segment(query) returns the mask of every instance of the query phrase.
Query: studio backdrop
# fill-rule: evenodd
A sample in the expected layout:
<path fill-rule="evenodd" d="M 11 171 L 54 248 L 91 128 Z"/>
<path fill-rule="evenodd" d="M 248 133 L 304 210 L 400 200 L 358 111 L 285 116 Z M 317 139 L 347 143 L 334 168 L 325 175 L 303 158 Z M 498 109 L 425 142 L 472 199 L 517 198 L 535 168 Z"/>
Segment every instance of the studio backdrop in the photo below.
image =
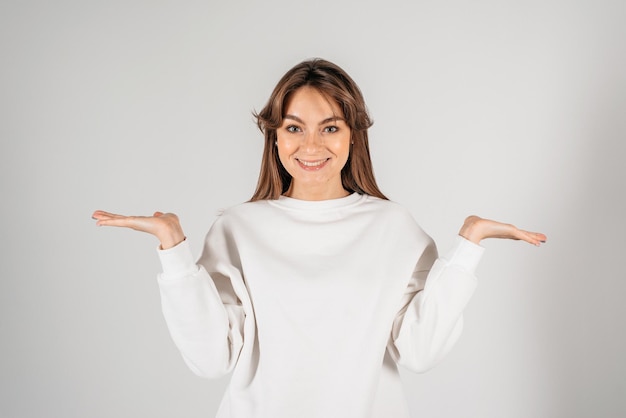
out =
<path fill-rule="evenodd" d="M 96 227 L 90 217 L 96 208 L 124 214 L 148 215 L 157 210 L 178 213 L 195 254 L 199 256 L 204 236 L 220 210 L 251 198 L 260 168 L 262 139 L 251 114 L 263 107 L 280 76 L 299 61 L 322 56 L 344 68 L 361 87 L 375 124 L 369 132 L 375 172 L 383 193 L 409 210 L 442 251 L 450 246 L 465 217 L 473 213 L 546 233 L 550 241 L 539 249 L 519 242 L 484 241 L 486 251 L 478 269 L 479 287 L 465 313 L 465 330 L 458 344 L 438 367 L 422 375 L 402 371 L 406 394 L 414 417 L 573 418 L 626 416 L 626 364 L 624 252 L 626 97 L 626 4 L 622 1 L 321 1 L 35 1 L 0 3 L 0 182 L 2 236 L 0 246 L 0 415 L 4 417 L 213 417 L 229 378 L 215 381 L 199 379 L 188 370 L 170 338 L 161 314 L 156 277 L 160 269 L 154 237 L 127 230 Z"/>

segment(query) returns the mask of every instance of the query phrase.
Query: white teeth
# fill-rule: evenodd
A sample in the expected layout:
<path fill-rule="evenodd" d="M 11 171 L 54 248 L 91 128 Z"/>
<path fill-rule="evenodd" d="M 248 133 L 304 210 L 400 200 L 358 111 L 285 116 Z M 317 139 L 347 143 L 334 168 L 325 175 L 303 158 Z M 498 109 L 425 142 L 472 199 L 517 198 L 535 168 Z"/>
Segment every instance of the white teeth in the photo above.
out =
<path fill-rule="evenodd" d="M 298 160 L 300 163 L 308 167 L 314 167 L 322 165 L 327 160 L 321 160 L 313 162 Z"/>

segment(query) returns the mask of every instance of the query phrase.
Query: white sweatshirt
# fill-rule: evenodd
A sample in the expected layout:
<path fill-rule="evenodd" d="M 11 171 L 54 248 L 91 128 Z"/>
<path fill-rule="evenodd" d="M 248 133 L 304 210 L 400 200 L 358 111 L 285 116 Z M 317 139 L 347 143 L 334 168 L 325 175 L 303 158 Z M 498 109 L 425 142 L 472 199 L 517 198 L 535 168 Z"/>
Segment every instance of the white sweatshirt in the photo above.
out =
<path fill-rule="evenodd" d="M 221 418 L 322 418 L 409 417 L 396 363 L 420 373 L 431 368 L 448 352 L 459 336 L 462 328 L 462 312 L 477 285 L 473 273 L 484 248 L 459 237 L 451 251 L 438 259 L 434 243 L 415 222 L 407 210 L 395 203 L 356 193 L 344 198 L 322 201 L 304 201 L 284 197 L 238 205 L 224 212 L 216 221 L 207 235 L 203 252 L 196 265 L 186 241 L 171 249 L 159 251 L 163 267 L 159 280 L 164 315 L 173 339 L 189 367 L 200 376 L 217 377 L 233 372 L 217 416 Z"/>

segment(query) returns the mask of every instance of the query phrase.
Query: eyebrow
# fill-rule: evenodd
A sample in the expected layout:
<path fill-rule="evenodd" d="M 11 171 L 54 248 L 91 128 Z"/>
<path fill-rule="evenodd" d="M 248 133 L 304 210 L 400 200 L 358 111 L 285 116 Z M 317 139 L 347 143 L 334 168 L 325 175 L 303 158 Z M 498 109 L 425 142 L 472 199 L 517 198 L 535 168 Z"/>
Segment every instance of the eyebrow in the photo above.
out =
<path fill-rule="evenodd" d="M 345 119 L 337 116 L 332 116 L 321 121 L 319 124 L 320 125 L 335 121 L 344 121 L 345 123 Z M 302 124 L 306 124 L 303 120 L 298 117 L 294 115 L 286 114 L 283 119 L 291 119 L 296 121 Z"/>

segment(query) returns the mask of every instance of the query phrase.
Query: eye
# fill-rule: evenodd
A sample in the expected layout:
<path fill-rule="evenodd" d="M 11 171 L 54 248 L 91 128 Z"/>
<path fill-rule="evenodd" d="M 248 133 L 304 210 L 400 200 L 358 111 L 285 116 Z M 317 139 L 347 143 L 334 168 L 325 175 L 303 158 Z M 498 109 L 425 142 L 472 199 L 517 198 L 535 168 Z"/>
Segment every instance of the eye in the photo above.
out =
<path fill-rule="evenodd" d="M 328 126 L 324 128 L 324 132 L 327 133 L 334 133 L 338 131 L 340 129 L 336 126 Z"/>
<path fill-rule="evenodd" d="M 288 131 L 286 132 L 295 133 L 300 132 L 300 128 L 298 126 L 292 125 L 288 125 L 285 129 Z"/>

